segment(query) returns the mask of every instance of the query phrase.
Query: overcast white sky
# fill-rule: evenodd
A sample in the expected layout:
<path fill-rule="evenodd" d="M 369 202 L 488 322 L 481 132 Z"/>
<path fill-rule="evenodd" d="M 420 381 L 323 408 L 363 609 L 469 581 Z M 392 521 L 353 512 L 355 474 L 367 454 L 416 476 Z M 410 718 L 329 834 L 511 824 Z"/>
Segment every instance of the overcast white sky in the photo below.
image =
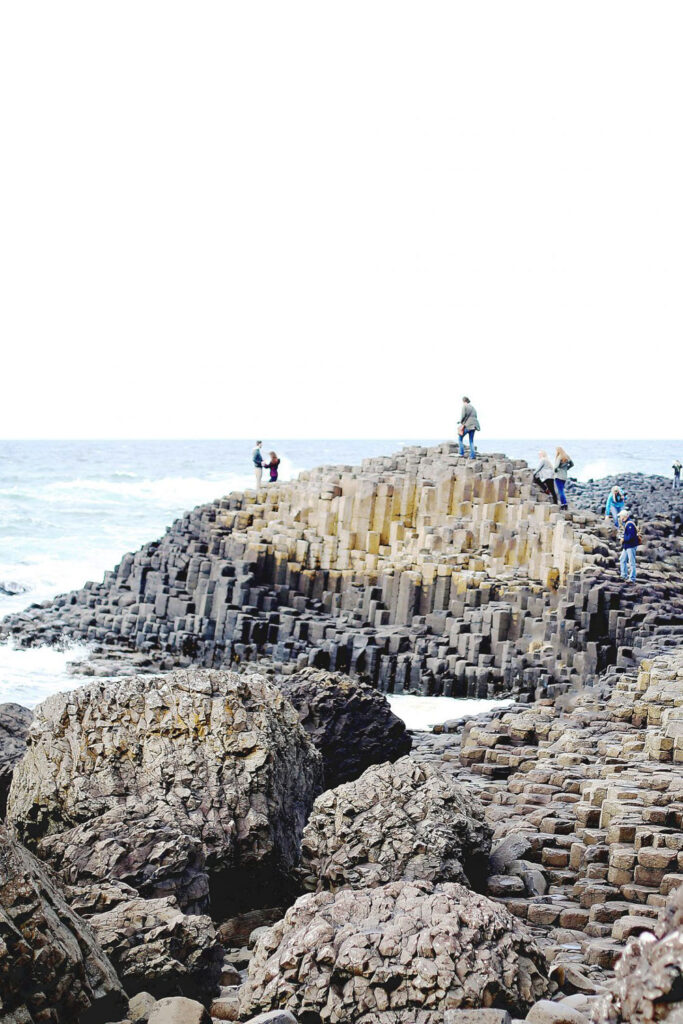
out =
<path fill-rule="evenodd" d="M 9 0 L 0 7 L 0 322 L 3 356 L 0 437 L 453 437 L 462 393 L 470 394 L 488 437 L 681 437 L 683 290 L 683 6 L 678 0 L 653 4 L 598 0 L 519 2 L 325 2 L 226 2 Z"/>

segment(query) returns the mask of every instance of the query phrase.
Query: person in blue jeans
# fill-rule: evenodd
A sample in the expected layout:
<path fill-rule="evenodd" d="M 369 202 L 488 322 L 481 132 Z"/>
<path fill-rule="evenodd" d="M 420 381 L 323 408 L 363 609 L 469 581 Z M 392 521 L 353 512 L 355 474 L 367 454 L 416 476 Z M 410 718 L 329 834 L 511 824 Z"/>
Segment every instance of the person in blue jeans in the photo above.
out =
<path fill-rule="evenodd" d="M 467 396 L 462 397 L 463 404 L 458 428 L 459 452 L 461 456 L 465 456 L 464 441 L 466 435 L 469 439 L 469 455 L 470 459 L 475 459 L 476 455 L 474 444 L 474 437 L 475 431 L 481 429 L 478 420 L 476 410 Z"/>
<path fill-rule="evenodd" d="M 620 570 L 622 579 L 636 580 L 636 550 L 639 544 L 639 538 L 637 528 L 631 514 L 628 510 L 624 510 L 619 514 L 619 519 L 624 529 L 620 559 Z"/>

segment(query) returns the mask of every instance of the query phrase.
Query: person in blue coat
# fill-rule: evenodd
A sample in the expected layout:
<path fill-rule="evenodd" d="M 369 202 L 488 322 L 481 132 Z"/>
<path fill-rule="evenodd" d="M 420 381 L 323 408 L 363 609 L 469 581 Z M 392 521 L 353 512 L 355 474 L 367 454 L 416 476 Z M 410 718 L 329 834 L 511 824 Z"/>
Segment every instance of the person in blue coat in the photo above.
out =
<path fill-rule="evenodd" d="M 620 558 L 620 571 L 623 579 L 636 580 L 636 550 L 640 542 L 637 528 L 631 514 L 628 510 L 623 510 L 620 514 L 619 519 L 623 529 L 622 548 Z"/>
<path fill-rule="evenodd" d="M 609 517 L 611 515 L 614 521 L 614 525 L 618 528 L 620 520 L 619 518 L 621 513 L 625 507 L 625 497 L 618 486 L 615 485 L 611 490 L 606 502 L 605 511 L 605 516 Z"/>

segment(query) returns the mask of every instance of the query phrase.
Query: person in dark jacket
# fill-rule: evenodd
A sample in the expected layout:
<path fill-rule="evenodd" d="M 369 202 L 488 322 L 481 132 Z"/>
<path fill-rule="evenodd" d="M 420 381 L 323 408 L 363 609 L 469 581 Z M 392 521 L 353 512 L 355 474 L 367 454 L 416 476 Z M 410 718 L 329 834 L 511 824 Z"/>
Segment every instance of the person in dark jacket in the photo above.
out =
<path fill-rule="evenodd" d="M 252 454 L 252 459 L 254 468 L 256 487 L 258 488 L 261 483 L 263 462 L 263 458 L 261 450 L 262 441 L 258 440 Z"/>
<path fill-rule="evenodd" d="M 475 431 L 481 429 L 478 420 L 476 410 L 468 397 L 463 396 L 462 400 L 463 404 L 458 428 L 459 454 L 465 456 L 464 441 L 466 434 L 469 438 L 469 458 L 474 460 L 476 456 L 474 444 L 474 437 Z"/>
<path fill-rule="evenodd" d="M 637 528 L 631 513 L 627 510 L 623 510 L 619 515 L 620 523 L 623 527 L 622 548 L 620 558 L 620 571 L 623 579 L 636 580 L 636 550 L 640 543 Z"/>
<path fill-rule="evenodd" d="M 678 459 L 674 461 L 672 466 L 673 472 L 673 489 L 680 489 L 681 485 L 681 471 L 683 467 L 680 461 Z"/>
<path fill-rule="evenodd" d="M 280 459 L 273 450 L 269 454 L 269 462 L 264 464 L 265 469 L 269 470 L 269 474 L 270 482 L 276 482 L 278 478 L 278 468 L 280 464 Z"/>
<path fill-rule="evenodd" d="M 559 446 L 556 449 L 556 454 L 554 468 L 554 482 L 561 509 L 566 510 L 568 506 L 565 493 L 565 486 L 568 476 L 568 472 L 574 465 L 572 460 L 563 448 Z"/>

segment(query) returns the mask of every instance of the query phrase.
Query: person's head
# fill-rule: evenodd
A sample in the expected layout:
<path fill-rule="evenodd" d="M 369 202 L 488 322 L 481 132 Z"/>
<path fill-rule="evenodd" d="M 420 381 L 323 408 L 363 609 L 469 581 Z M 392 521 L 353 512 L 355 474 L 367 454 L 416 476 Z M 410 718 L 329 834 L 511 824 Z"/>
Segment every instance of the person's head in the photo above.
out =
<path fill-rule="evenodd" d="M 569 457 L 565 450 L 561 446 L 557 446 L 556 451 L 556 457 L 564 460 L 569 461 Z"/>
<path fill-rule="evenodd" d="M 256 443 L 256 447 L 261 447 L 263 442 L 261 440 L 257 440 Z"/>
<path fill-rule="evenodd" d="M 540 459 L 547 459 L 547 452 L 544 450 L 540 450 L 538 454 Z"/>
<path fill-rule="evenodd" d="M 621 493 L 620 488 L 616 485 L 612 488 L 612 492 L 613 497 L 618 499 L 621 498 Z"/>
<path fill-rule="evenodd" d="M 273 460 L 277 459 L 277 457 L 276 452 L 272 451 L 270 451 L 269 454 L 270 459 Z"/>
<path fill-rule="evenodd" d="M 463 396 L 462 399 L 463 403 L 468 404 L 470 403 L 470 401 L 469 397 L 465 396 Z"/>
<path fill-rule="evenodd" d="M 624 523 L 631 518 L 631 513 L 628 509 L 623 509 L 619 514 L 619 518 L 620 522 Z"/>

